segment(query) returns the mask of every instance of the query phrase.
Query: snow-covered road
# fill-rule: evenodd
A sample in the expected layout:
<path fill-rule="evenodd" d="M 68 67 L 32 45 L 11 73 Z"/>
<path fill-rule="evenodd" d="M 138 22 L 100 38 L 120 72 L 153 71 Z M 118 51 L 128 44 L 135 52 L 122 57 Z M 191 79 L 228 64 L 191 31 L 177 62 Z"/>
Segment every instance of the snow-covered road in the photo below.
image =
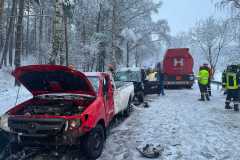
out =
<path fill-rule="evenodd" d="M 236 113 L 232 110 L 228 111 L 224 110 L 224 101 L 225 97 L 217 90 L 214 91 L 214 95 L 210 102 L 200 102 L 197 100 L 199 97 L 199 92 L 196 87 L 191 90 L 166 90 L 167 95 L 164 97 L 160 97 L 156 95 L 147 97 L 150 107 L 148 108 L 136 107 L 131 116 L 109 132 L 111 133 L 107 140 L 103 154 L 99 160 L 145 160 L 139 154 L 136 149 L 136 147 L 150 143 L 163 145 L 164 149 L 163 155 L 158 159 L 167 160 L 206 160 L 210 159 L 215 160 L 240 160 L 240 113 Z M 1 77 L 9 77 L 5 79 L 0 79 L 0 98 L 1 104 L 0 111 L 0 115 L 2 114 L 14 105 L 18 88 L 12 87 L 13 81 L 8 74 L 1 74 Z M 20 102 L 32 96 L 25 90 L 21 88 L 19 102 Z"/>
<path fill-rule="evenodd" d="M 224 101 L 225 97 L 220 94 L 219 91 L 215 91 L 213 96 L 210 102 L 198 102 L 199 94 L 197 88 L 191 90 L 171 90 L 167 91 L 167 96 L 164 97 L 152 96 L 147 97 L 151 108 L 136 108 L 132 115 L 119 126 L 111 131 L 111 135 L 108 137 L 103 154 L 100 160 L 143 160 L 143 159 L 136 150 L 136 147 L 149 143 L 158 144 L 163 145 L 165 149 L 161 158 L 158 159 L 169 160 L 206 160 L 210 159 L 217 160 L 240 160 L 240 113 L 236 113 L 233 111 L 228 111 L 224 110 Z"/>

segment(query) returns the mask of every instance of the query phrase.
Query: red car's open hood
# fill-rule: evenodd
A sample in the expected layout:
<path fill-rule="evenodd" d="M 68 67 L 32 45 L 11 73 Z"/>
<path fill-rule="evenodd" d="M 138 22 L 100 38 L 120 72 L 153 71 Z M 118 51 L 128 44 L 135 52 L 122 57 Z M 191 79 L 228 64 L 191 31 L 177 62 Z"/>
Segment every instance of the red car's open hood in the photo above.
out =
<path fill-rule="evenodd" d="M 70 69 L 70 68 L 64 66 L 52 65 L 31 65 L 29 66 L 25 66 L 17 68 L 13 72 L 13 76 L 21 83 L 35 96 L 43 94 L 54 93 L 66 93 L 85 94 L 89 95 L 96 96 L 96 93 L 93 88 L 90 82 L 84 74 L 78 71 Z"/>

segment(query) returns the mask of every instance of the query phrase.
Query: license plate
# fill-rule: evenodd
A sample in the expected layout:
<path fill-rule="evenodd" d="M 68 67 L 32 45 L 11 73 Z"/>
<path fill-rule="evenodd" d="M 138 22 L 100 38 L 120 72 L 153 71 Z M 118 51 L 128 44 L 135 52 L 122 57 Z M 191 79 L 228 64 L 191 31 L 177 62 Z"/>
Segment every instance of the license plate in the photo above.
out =
<path fill-rule="evenodd" d="M 177 80 L 182 80 L 182 77 L 181 76 L 177 76 L 176 79 Z"/>

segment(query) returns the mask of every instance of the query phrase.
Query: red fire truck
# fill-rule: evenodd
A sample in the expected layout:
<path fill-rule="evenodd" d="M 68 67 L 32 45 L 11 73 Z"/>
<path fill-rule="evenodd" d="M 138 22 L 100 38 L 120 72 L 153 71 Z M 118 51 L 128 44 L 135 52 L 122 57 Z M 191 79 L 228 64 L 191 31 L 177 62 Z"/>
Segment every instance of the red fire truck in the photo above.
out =
<path fill-rule="evenodd" d="M 166 87 L 174 86 L 178 86 L 183 87 L 190 88 L 192 87 L 194 83 L 194 79 L 193 66 L 194 64 L 193 59 L 190 52 L 188 48 L 175 48 L 173 49 L 168 49 L 164 57 L 163 64 L 163 68 L 165 75 L 165 80 L 164 82 Z"/>

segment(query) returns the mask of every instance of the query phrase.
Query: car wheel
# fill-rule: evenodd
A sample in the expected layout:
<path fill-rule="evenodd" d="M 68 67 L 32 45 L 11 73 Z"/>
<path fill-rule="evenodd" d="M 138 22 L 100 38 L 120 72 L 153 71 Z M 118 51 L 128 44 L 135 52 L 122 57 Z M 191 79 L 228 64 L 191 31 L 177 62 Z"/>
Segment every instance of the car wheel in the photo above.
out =
<path fill-rule="evenodd" d="M 3 151 L 7 145 L 7 143 L 8 145 L 10 141 L 9 140 L 9 139 L 4 132 L 0 130 L 0 143 L 1 141 L 0 146 L 0 151 Z"/>
<path fill-rule="evenodd" d="M 131 97 L 128 103 L 127 109 L 125 110 L 123 115 L 126 117 L 130 116 L 132 110 L 132 106 L 131 101 L 132 103 L 131 99 Z"/>
<path fill-rule="evenodd" d="M 193 85 L 187 85 L 186 88 L 188 89 L 192 89 Z"/>
<path fill-rule="evenodd" d="M 85 137 L 84 138 L 83 143 L 83 147 L 87 157 L 91 159 L 96 159 L 100 157 L 101 156 L 104 145 L 105 139 L 104 129 L 102 125 L 98 125 Z"/>
<path fill-rule="evenodd" d="M 144 93 L 142 91 L 138 97 L 139 102 L 142 103 L 144 102 Z"/>

